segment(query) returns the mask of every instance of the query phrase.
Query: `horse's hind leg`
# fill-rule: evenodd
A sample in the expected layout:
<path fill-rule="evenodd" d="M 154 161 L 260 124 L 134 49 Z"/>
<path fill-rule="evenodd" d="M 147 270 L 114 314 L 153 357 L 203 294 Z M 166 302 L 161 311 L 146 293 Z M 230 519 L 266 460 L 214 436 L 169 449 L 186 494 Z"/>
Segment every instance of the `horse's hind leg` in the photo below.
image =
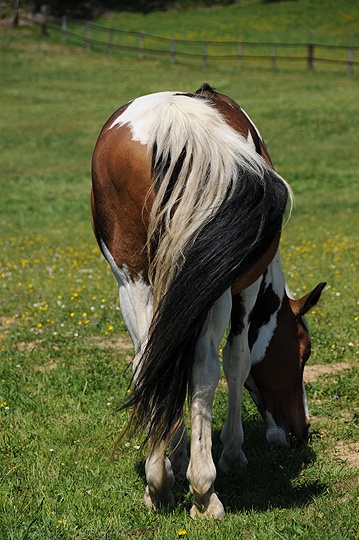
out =
<path fill-rule="evenodd" d="M 188 436 L 187 431 L 182 417 L 179 427 L 169 442 L 169 456 L 164 456 L 164 449 L 163 445 L 154 444 L 152 447 L 150 444 L 150 451 L 146 461 L 145 467 L 147 484 L 144 499 L 145 503 L 151 508 L 172 508 L 176 505 L 172 491 L 175 481 L 182 482 L 186 477 L 189 461 L 187 453 Z"/>
<path fill-rule="evenodd" d="M 102 249 L 118 282 L 121 309 L 124 321 L 132 339 L 135 351 L 133 366 L 135 379 L 138 362 L 147 342 L 148 333 L 153 314 L 153 297 L 150 285 L 139 275 L 133 280 L 126 268 L 119 268 L 104 243 L 102 243 Z M 144 499 L 146 504 L 151 507 L 161 507 L 174 506 L 174 501 L 171 489 L 174 483 L 174 478 L 170 461 L 164 455 L 161 449 L 150 444 L 150 452 L 146 462 L 146 478 L 148 484 L 145 491 Z"/>
<path fill-rule="evenodd" d="M 171 463 L 167 456 L 164 455 L 164 449 L 163 445 L 156 444 L 152 445 L 150 440 L 150 447 L 149 454 L 146 460 L 145 469 L 147 484 L 144 497 L 144 501 L 148 507 L 155 509 L 159 509 L 163 508 L 167 509 L 174 508 L 175 504 L 175 500 L 172 491 L 174 483 L 174 476 Z"/>
<path fill-rule="evenodd" d="M 131 282 L 120 287 L 120 300 L 123 316 L 127 327 L 130 333 L 135 347 L 134 370 L 134 377 L 136 381 L 136 371 L 140 357 L 143 352 L 147 342 L 148 332 L 152 318 L 152 294 L 150 286 L 140 281 L 136 282 Z M 174 483 L 174 477 L 171 464 L 169 460 L 164 454 L 164 450 L 163 445 L 154 444 L 149 440 L 149 453 L 146 460 L 145 469 L 147 485 L 145 490 L 144 499 L 146 505 L 152 508 L 170 508 L 174 507 L 175 503 L 172 491 Z"/>
<path fill-rule="evenodd" d="M 215 390 L 218 384 L 220 373 L 218 350 L 221 339 L 228 325 L 231 308 L 231 294 L 229 289 L 217 302 L 210 311 L 200 337 L 196 345 L 195 356 L 191 379 L 191 409 L 192 425 L 190 461 L 187 476 L 194 499 L 194 503 L 190 513 L 193 518 L 197 516 L 203 517 L 208 515 L 221 519 L 225 514 L 223 506 L 214 491 L 214 483 L 216 475 L 216 470 L 212 456 L 212 439 L 211 435 L 212 423 L 212 409 Z"/>

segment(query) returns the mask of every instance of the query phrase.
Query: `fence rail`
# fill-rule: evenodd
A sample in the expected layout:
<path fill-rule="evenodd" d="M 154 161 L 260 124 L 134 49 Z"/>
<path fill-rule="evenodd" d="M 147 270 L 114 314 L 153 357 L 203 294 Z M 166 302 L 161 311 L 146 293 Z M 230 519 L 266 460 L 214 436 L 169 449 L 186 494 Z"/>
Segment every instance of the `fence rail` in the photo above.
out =
<path fill-rule="evenodd" d="M 172 65 L 182 61 L 187 61 L 191 58 L 202 63 L 202 67 L 207 67 L 210 62 L 227 62 L 241 69 L 244 62 L 267 63 L 274 70 L 281 64 L 299 62 L 309 70 L 313 70 L 316 64 L 345 66 L 348 74 L 353 74 L 355 66 L 359 66 L 359 61 L 354 61 L 354 52 L 359 51 L 359 46 L 332 45 L 296 43 L 285 43 L 237 41 L 186 40 L 174 37 L 166 38 L 144 33 L 110 28 L 87 22 L 79 22 L 70 20 L 65 16 L 61 19 L 48 19 L 44 13 L 40 18 L 26 18 L 26 21 L 40 25 L 44 36 L 49 30 L 60 33 L 63 44 L 75 43 L 83 45 L 90 49 L 113 54 L 117 51 L 124 51 L 128 53 L 134 53 L 140 60 L 153 55 L 168 57 Z"/>

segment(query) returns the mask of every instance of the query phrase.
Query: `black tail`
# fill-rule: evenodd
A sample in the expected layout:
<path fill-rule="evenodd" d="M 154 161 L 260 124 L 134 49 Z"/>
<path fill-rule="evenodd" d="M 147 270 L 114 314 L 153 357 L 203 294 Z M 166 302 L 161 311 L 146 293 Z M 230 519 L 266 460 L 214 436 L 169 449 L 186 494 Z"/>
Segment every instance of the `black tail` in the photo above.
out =
<path fill-rule="evenodd" d="M 214 210 L 212 217 L 205 222 L 193 242 L 185 252 L 184 264 L 175 276 L 168 291 L 161 301 L 150 329 L 148 343 L 139 365 L 139 371 L 136 375 L 136 386 L 125 406 L 133 406 L 138 429 L 148 428 L 148 436 L 159 441 L 168 438 L 174 423 L 181 414 L 186 396 L 194 354 L 194 347 L 209 310 L 224 292 L 239 278 L 247 273 L 256 263 L 271 245 L 276 236 L 280 233 L 288 196 L 288 188 L 284 181 L 269 168 L 265 168 L 264 177 L 259 179 L 255 174 L 241 169 L 234 181 L 236 187 L 227 200 Z"/>

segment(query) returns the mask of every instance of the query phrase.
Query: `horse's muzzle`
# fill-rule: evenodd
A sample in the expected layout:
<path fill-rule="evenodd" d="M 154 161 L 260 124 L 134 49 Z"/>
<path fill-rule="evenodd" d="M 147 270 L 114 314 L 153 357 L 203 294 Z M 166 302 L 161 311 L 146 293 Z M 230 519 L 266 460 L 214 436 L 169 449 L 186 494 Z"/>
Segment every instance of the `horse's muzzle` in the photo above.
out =
<path fill-rule="evenodd" d="M 291 447 L 295 447 L 302 446 L 307 443 L 310 437 L 310 423 L 307 423 L 307 424 L 299 429 L 293 429 L 289 432 L 290 442 Z"/>
<path fill-rule="evenodd" d="M 295 428 L 285 429 L 278 426 L 269 428 L 266 433 L 266 438 L 269 445 L 273 446 L 286 448 L 304 446 L 302 445 L 306 444 L 310 436 L 310 425 L 309 423 L 299 428 Z"/>

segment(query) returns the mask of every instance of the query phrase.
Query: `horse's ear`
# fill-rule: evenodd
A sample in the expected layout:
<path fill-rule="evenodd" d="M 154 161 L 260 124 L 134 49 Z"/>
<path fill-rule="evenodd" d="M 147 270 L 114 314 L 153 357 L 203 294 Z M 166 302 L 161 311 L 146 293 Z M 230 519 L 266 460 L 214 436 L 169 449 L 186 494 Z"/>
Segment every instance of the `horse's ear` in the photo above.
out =
<path fill-rule="evenodd" d="M 316 305 L 320 298 L 322 292 L 327 283 L 323 282 L 316 286 L 313 290 L 306 295 L 300 299 L 296 300 L 294 299 L 290 299 L 291 308 L 295 316 L 302 316 L 306 314 L 310 309 Z"/>

